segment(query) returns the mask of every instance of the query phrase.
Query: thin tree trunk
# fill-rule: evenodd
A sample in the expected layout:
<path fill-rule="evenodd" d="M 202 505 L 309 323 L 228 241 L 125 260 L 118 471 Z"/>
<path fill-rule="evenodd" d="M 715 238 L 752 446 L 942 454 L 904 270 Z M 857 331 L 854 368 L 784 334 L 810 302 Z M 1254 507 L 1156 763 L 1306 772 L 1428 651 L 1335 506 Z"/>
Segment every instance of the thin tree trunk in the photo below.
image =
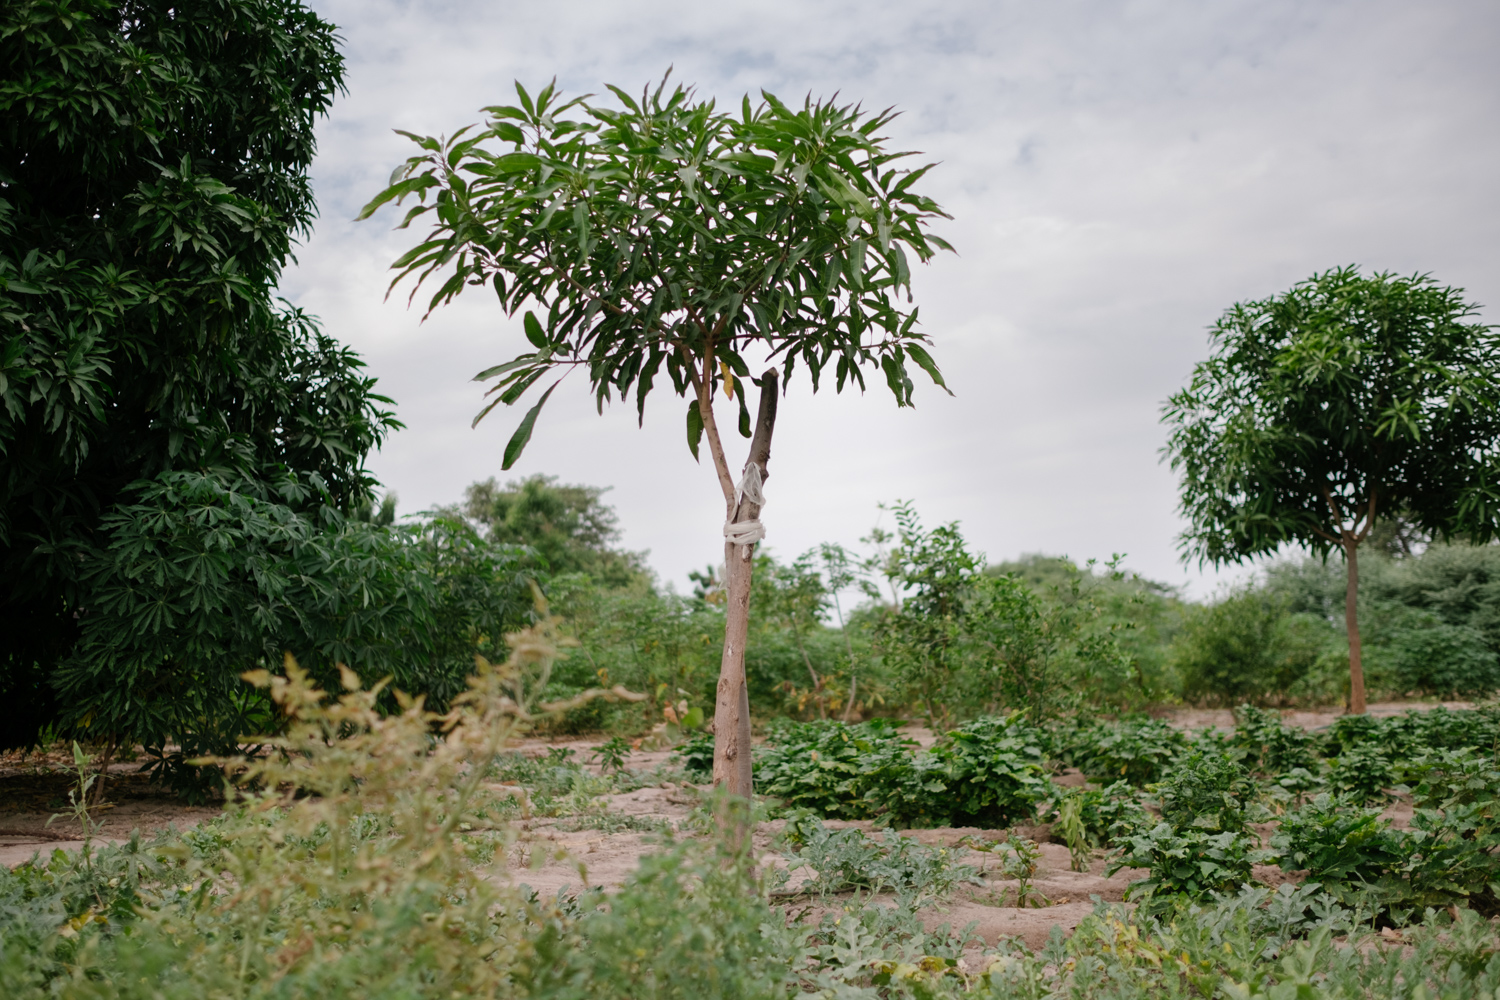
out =
<path fill-rule="evenodd" d="M 794 622 L 793 628 L 795 641 L 804 661 L 813 683 L 813 696 L 818 707 L 820 719 L 826 719 L 826 712 L 822 692 L 823 686 L 822 681 L 812 665 L 810 657 L 806 650 L 802 637 Z"/>
<path fill-rule="evenodd" d="M 750 718 L 745 668 L 754 546 L 739 546 L 725 542 L 727 603 L 725 636 L 714 718 L 715 752 L 713 771 L 714 785 L 748 801 L 753 795 Z M 763 375 L 756 427 L 747 462 L 759 465 L 763 480 L 767 475 L 777 403 L 778 374 L 772 369 Z M 758 518 L 759 506 L 742 497 L 736 505 L 731 499 L 730 522 L 738 523 Z M 748 811 L 741 822 L 748 824 Z"/>
<path fill-rule="evenodd" d="M 1361 644 L 1357 614 L 1357 599 L 1358 577 L 1357 549 L 1361 538 L 1350 532 L 1344 532 L 1343 542 L 1346 556 L 1347 579 L 1345 616 L 1349 647 L 1350 677 L 1351 683 L 1349 713 L 1358 715 L 1366 713 L 1366 696 L 1361 654 Z"/>
<path fill-rule="evenodd" d="M 855 702 L 857 690 L 857 669 L 852 648 L 852 641 L 847 630 L 847 625 L 842 614 L 839 599 L 836 592 L 833 595 L 841 631 L 846 644 L 846 650 L 850 667 L 850 686 L 848 700 L 841 720 L 847 723 L 851 716 Z"/>

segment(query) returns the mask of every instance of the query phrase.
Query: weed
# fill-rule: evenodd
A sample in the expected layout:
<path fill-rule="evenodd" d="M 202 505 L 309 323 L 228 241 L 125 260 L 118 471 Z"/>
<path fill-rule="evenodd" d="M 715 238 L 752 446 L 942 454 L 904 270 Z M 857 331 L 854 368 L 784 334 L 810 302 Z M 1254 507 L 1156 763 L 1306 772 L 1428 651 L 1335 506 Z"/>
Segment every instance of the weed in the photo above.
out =
<path fill-rule="evenodd" d="M 676 748 L 671 760 L 679 763 L 689 780 L 695 782 L 702 782 L 711 779 L 714 753 L 714 734 L 701 731 L 692 733 Z"/>
<path fill-rule="evenodd" d="M 592 762 L 597 763 L 604 772 L 619 772 L 624 770 L 625 762 L 631 754 L 631 748 L 630 743 L 620 736 L 614 736 L 596 749 Z"/>
<path fill-rule="evenodd" d="M 874 838 L 855 828 L 832 830 L 817 820 L 804 818 L 797 824 L 793 849 L 786 854 L 789 871 L 805 865 L 817 874 L 798 888 L 797 894 L 825 895 L 854 890 L 878 892 L 891 891 L 911 898 L 928 899 L 946 896 L 960 882 L 980 883 L 979 872 L 971 866 L 958 864 L 950 849 L 927 847 L 887 829 Z"/>

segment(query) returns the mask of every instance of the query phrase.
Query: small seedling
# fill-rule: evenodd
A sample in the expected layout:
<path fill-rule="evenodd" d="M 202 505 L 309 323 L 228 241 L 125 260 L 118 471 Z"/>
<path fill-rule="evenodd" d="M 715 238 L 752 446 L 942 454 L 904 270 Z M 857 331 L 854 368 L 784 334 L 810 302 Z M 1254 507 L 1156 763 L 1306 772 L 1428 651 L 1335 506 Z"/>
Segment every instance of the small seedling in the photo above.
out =
<path fill-rule="evenodd" d="M 68 793 L 69 812 L 74 820 L 80 824 L 84 839 L 83 857 L 87 865 L 91 840 L 103 824 L 92 820 L 89 808 L 89 793 L 98 776 L 90 771 L 94 757 L 83 752 L 75 740 L 72 746 L 75 783 Z M 64 814 L 59 812 L 48 819 L 46 827 Z"/>
<path fill-rule="evenodd" d="M 624 770 L 625 763 L 631 752 L 631 746 L 623 737 L 615 736 L 597 748 L 591 762 L 599 764 L 603 772 L 619 772 Z"/>

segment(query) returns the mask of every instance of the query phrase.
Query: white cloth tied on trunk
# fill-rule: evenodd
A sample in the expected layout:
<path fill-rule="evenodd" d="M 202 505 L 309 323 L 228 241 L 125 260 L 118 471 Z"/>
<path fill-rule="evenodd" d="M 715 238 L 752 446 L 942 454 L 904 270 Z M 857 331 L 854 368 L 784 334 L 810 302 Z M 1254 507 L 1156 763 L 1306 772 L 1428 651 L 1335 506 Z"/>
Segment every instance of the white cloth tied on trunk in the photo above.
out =
<path fill-rule="evenodd" d="M 723 530 L 724 538 L 731 544 L 741 546 L 742 558 L 748 559 L 750 546 L 766 537 L 765 528 L 757 517 L 743 521 L 726 521 Z M 758 506 L 763 506 L 766 502 L 762 489 L 762 471 L 758 464 L 752 461 L 747 464 L 736 490 L 735 509 L 737 513 L 741 502 L 746 500 Z"/>

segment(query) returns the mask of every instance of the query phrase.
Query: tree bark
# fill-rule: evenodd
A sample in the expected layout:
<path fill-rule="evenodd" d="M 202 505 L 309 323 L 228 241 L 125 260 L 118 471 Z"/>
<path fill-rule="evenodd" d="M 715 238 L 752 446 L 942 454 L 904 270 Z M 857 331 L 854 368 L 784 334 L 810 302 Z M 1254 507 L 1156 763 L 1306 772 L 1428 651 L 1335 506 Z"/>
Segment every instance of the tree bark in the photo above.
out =
<path fill-rule="evenodd" d="M 1351 682 L 1349 712 L 1353 714 L 1364 714 L 1366 710 L 1366 697 L 1361 654 L 1361 644 L 1357 613 L 1358 566 L 1357 559 L 1357 550 L 1361 537 L 1345 531 L 1343 538 L 1346 559 L 1347 577 L 1345 618 L 1349 647 L 1350 677 Z"/>
<path fill-rule="evenodd" d="M 750 718 L 745 668 L 754 546 L 738 546 L 725 542 L 727 604 L 725 636 L 714 718 L 715 750 L 713 777 L 715 787 L 747 800 L 753 797 Z M 757 421 L 747 463 L 758 463 L 763 480 L 767 477 L 777 403 L 778 376 L 773 368 L 762 377 Z M 730 512 L 729 521 L 736 523 L 757 519 L 760 507 L 741 496 Z"/>

